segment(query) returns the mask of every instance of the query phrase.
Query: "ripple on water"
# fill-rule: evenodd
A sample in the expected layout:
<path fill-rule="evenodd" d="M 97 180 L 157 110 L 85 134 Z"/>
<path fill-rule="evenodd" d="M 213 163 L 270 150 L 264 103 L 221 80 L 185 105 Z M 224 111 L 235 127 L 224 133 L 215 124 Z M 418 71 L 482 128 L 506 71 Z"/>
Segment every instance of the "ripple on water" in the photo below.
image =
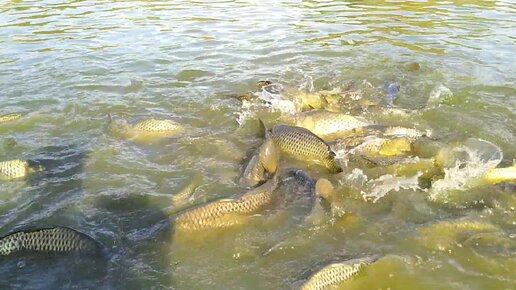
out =
<path fill-rule="evenodd" d="M 484 187 L 459 191 L 476 199 L 490 192 L 493 201 L 467 207 L 459 200 L 459 208 L 444 207 L 425 199 L 429 193 L 416 188 L 416 176 L 406 188 L 371 203 L 365 202 L 354 184 L 339 183 L 337 207 L 345 214 L 326 218 L 320 225 L 306 226 L 285 212 L 214 240 L 181 247 L 172 243 L 160 228 L 169 218 L 170 199 L 193 176 L 199 174 L 203 180 L 191 197 L 193 204 L 235 196 L 244 191 L 237 183 L 243 157 L 262 138 L 253 119 L 259 116 L 274 123 L 281 113 L 296 111 L 292 100 L 279 98 L 275 104 L 242 104 L 226 95 L 256 91 L 255 82 L 268 78 L 305 93 L 332 88 L 352 80 L 367 80 L 376 87 L 391 81 L 402 85 L 396 104 L 404 108 L 422 108 L 430 95 L 440 93 L 439 103 L 419 116 L 374 118 L 415 128 L 432 128 L 442 144 L 471 137 L 488 140 L 501 148 L 505 156 L 502 166 L 509 165 L 515 157 L 515 117 L 514 14 L 516 7 L 513 1 L 257 1 L 31 1 L 4 1 L 0 6 L 0 114 L 23 112 L 25 117 L 11 124 L 0 124 L 0 160 L 15 158 L 46 158 L 54 171 L 31 179 L 0 185 L 0 235 L 20 227 L 64 224 L 92 233 L 110 248 L 112 256 L 105 276 L 87 275 L 81 263 L 46 259 L 45 265 L 32 259 L 14 259 L 0 265 L 2 289 L 15 287 L 55 289 L 61 287 L 100 288 L 233 288 L 280 289 L 296 287 L 300 272 L 336 255 L 358 257 L 373 253 L 390 254 L 367 269 L 366 274 L 344 285 L 351 289 L 412 289 L 416 288 L 509 289 L 513 287 L 514 250 L 504 237 L 512 228 L 514 194 L 509 190 Z M 413 241 L 417 228 L 479 211 L 479 207 L 488 207 L 480 213 L 499 230 L 468 238 L 466 247 L 453 247 L 454 252 L 432 252 Z M 184 134 L 148 144 L 118 138 L 107 131 L 107 113 L 133 121 L 148 118 L 174 119 L 187 129 Z M 449 167 L 442 182 L 454 188 L 459 180 L 476 177 L 459 175 L 479 169 L 476 162 Z M 318 177 L 333 178 L 310 167 L 309 173 Z M 278 251 L 266 256 L 262 255 L 271 247 Z M 282 166 L 295 164 L 283 159 Z M 393 181 L 387 189 L 400 185 Z"/>

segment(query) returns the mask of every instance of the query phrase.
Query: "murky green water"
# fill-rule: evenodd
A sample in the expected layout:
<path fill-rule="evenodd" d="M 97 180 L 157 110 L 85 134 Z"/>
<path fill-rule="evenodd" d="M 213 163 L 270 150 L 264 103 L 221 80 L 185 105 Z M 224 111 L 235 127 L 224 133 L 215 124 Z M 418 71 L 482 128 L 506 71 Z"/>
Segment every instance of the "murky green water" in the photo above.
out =
<path fill-rule="evenodd" d="M 246 190 L 237 183 L 243 157 L 260 139 L 255 123 L 250 119 L 241 126 L 236 122 L 241 103 L 227 95 L 252 91 L 259 80 L 272 79 L 288 85 L 317 90 L 330 88 L 340 81 L 365 79 L 378 86 L 390 80 L 402 84 L 397 106 L 413 109 L 424 105 L 432 89 L 442 84 L 454 93 L 446 104 L 406 123 L 429 127 L 446 142 L 475 136 L 497 144 L 504 151 L 504 165 L 510 165 L 516 154 L 516 44 L 516 5 L 511 1 L 228 1 L 0 1 L 0 115 L 13 112 L 27 113 L 20 121 L 0 125 L 0 160 L 23 158 L 44 160 L 51 171 L 24 181 L 0 182 L 0 236 L 24 227 L 66 225 L 94 236 L 108 247 L 111 255 L 107 264 L 21 256 L 0 262 L 0 289 L 164 289 L 288 289 L 298 287 L 307 273 L 337 257 L 358 257 L 376 254 L 386 256 L 344 287 L 348 289 L 516 289 L 514 188 L 482 187 L 471 192 L 490 200 L 487 205 L 462 208 L 438 206 L 426 200 L 426 191 L 399 190 L 373 204 L 345 191 L 340 192 L 345 210 L 351 214 L 317 227 L 299 226 L 302 216 L 277 213 L 241 229 L 229 230 L 219 236 L 177 244 L 157 226 L 168 220 L 172 196 L 198 174 L 202 176 L 201 186 L 194 192 L 194 203 L 234 196 Z M 418 229 L 463 216 L 495 225 L 510 241 L 505 251 L 454 245 L 442 251 L 420 241 Z M 118 138 L 107 132 L 107 114 L 130 120 L 153 117 L 173 119 L 188 128 L 183 135 L 147 145 Z M 328 175 L 323 170 L 309 167 L 308 172 L 316 177 Z M 421 65 L 416 72 L 406 68 L 414 61 Z M 303 165 L 284 162 L 282 166 Z"/>

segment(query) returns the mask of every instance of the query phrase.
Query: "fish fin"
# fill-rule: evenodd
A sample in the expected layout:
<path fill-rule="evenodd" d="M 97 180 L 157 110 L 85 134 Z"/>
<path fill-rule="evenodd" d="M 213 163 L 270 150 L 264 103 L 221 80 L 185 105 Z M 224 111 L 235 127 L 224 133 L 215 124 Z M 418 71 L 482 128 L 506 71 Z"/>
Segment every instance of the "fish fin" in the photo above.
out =
<path fill-rule="evenodd" d="M 361 158 L 375 165 L 380 166 L 386 166 L 391 165 L 400 161 L 404 158 L 402 157 L 385 158 L 379 157 L 374 157 L 370 156 L 360 155 L 360 159 Z"/>
<path fill-rule="evenodd" d="M 217 200 L 217 203 L 230 203 L 235 202 L 238 200 L 230 198 L 226 198 L 224 199 Z"/>
<path fill-rule="evenodd" d="M 258 119 L 259 123 L 259 134 L 264 137 L 267 138 L 270 136 L 270 132 L 263 121 L 264 120 Z"/>

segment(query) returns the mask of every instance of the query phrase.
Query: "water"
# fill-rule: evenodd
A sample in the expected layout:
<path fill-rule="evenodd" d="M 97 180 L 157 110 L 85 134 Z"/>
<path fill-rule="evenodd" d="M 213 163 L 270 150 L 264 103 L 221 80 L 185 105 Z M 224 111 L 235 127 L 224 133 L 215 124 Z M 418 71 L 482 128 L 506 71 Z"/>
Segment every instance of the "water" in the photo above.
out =
<path fill-rule="evenodd" d="M 237 184 L 241 161 L 249 149 L 260 141 L 255 122 L 244 118 L 242 125 L 237 122 L 242 104 L 229 96 L 255 90 L 255 82 L 268 78 L 290 86 L 316 90 L 327 89 L 342 81 L 366 79 L 377 87 L 392 81 L 402 85 L 395 105 L 410 109 L 424 106 L 432 93 L 449 88 L 444 105 L 404 124 L 432 128 L 434 134 L 447 142 L 473 137 L 493 142 L 505 152 L 502 165 L 509 166 L 515 157 L 516 129 L 515 4 L 511 1 L 173 1 L 4 1 L 0 2 L 0 113 L 25 112 L 25 117 L 16 123 L 0 125 L 0 159 L 29 158 L 44 160 L 50 171 L 26 180 L 0 184 L 0 235 L 20 228 L 59 225 L 71 226 L 93 236 L 109 247 L 111 256 L 103 269 L 100 262 L 21 257 L 3 260 L 0 266 L 0 288 L 31 289 L 81 288 L 110 289 L 287 289 L 297 287 L 305 274 L 335 257 L 353 258 L 376 254 L 387 255 L 345 287 L 351 289 L 514 289 L 516 263 L 514 251 L 514 194 L 510 187 L 485 187 L 467 190 L 485 202 L 473 207 L 448 207 L 428 202 L 424 189 L 394 191 L 375 203 L 365 202 L 358 192 L 340 191 L 343 210 L 349 214 L 318 226 L 298 226 L 300 217 L 278 214 L 242 229 L 231 230 L 210 239 L 184 244 L 175 243 L 158 226 L 169 217 L 172 196 L 200 174 L 203 182 L 193 193 L 194 204 L 236 195 L 246 190 Z M 457 246 L 442 252 L 418 243 L 418 230 L 434 223 L 463 216 L 492 224 L 513 243 L 509 255 Z M 107 114 L 132 121 L 145 118 L 170 118 L 186 126 L 187 133 L 152 144 L 142 144 L 117 138 L 107 132 Z M 309 172 L 314 176 L 325 176 L 326 172 L 312 167 Z M 299 166 L 303 163 L 286 163 L 281 166 Z"/>

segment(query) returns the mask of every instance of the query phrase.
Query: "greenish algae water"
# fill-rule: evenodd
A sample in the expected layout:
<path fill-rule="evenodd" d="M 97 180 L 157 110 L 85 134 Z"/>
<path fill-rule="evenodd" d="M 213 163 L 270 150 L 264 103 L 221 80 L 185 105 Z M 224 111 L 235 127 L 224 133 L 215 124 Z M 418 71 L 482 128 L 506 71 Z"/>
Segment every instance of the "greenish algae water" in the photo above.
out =
<path fill-rule="evenodd" d="M 376 255 L 385 256 L 354 279 L 341 285 L 346 289 L 516 289 L 515 225 L 516 221 L 514 188 L 488 186 L 465 191 L 486 202 L 471 207 L 445 206 L 428 202 L 425 191 L 399 190 L 374 203 L 366 202 L 358 194 L 341 190 L 342 207 L 349 215 L 315 226 L 302 226 L 303 215 L 294 210 L 274 212 L 242 228 L 223 231 L 212 236 L 181 243 L 173 241 L 170 231 L 159 226 L 169 218 L 172 196 L 202 174 L 202 184 L 194 191 L 193 204 L 236 195 L 246 190 L 237 182 L 245 152 L 261 140 L 254 122 L 247 120 L 242 126 L 236 121 L 242 104 L 228 95 L 253 91 L 258 80 L 268 79 L 313 90 L 327 89 L 341 81 L 366 79 L 377 87 L 391 80 L 402 85 L 396 105 L 409 109 L 423 106 L 434 88 L 443 85 L 454 93 L 442 106 L 404 124 L 431 127 L 436 135 L 450 142 L 474 136 L 498 144 L 504 153 L 503 165 L 510 165 L 516 154 L 516 57 L 515 53 L 516 6 L 513 1 L 434 0 L 418 1 L 41 1 L 5 0 L 0 3 L 0 115 L 23 111 L 23 119 L 0 125 L 0 160 L 24 158 L 43 160 L 49 171 L 25 180 L 0 183 L 0 236 L 24 227 L 69 226 L 92 235 L 106 245 L 111 255 L 107 262 L 25 256 L 0 260 L 0 289 L 297 289 L 308 274 L 331 260 Z M 422 228 L 461 217 L 492 224 L 510 243 L 500 249 L 495 245 L 469 247 L 454 243 L 443 249 L 421 241 Z M 132 121 L 144 118 L 169 118 L 184 125 L 188 132 L 147 145 L 117 138 L 107 132 L 107 114 Z M 318 177 L 327 175 L 326 171 L 310 167 L 309 173 Z M 411 62 L 420 64 L 420 70 L 409 70 Z M 303 166 L 292 161 L 281 166 Z"/>

